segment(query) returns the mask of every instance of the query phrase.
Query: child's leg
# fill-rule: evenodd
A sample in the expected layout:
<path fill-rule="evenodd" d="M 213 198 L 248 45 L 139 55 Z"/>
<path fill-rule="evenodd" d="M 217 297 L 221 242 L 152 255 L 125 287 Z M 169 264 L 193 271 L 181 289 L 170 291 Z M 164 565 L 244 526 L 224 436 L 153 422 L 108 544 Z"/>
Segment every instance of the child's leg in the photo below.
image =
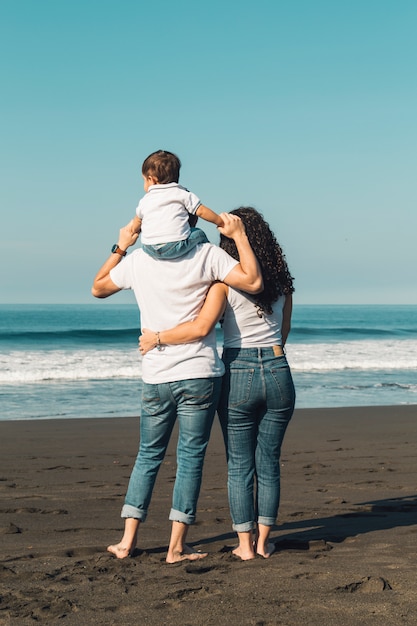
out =
<path fill-rule="evenodd" d="M 154 245 L 143 245 L 143 250 L 148 254 L 154 258 L 161 259 L 173 259 L 181 257 L 200 244 L 209 242 L 205 233 L 200 229 L 196 228 L 192 228 L 189 237 L 185 240 Z"/>

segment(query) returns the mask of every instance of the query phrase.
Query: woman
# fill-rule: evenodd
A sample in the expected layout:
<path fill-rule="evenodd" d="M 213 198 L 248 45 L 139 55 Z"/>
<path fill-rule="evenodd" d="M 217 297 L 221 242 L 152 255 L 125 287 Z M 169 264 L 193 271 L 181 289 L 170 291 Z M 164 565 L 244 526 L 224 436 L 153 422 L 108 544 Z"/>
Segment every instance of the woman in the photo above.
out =
<path fill-rule="evenodd" d="M 163 344 L 182 343 L 198 340 L 211 330 L 223 314 L 224 347 L 223 358 L 226 371 L 223 381 L 218 411 L 226 441 L 228 465 L 228 489 L 233 528 L 237 533 L 240 545 L 232 552 L 243 560 L 253 559 L 257 553 L 267 559 L 273 552 L 276 546 L 268 541 L 271 529 L 277 518 L 280 494 L 280 451 L 285 432 L 294 410 L 295 392 L 291 374 L 283 349 L 290 330 L 292 307 L 293 279 L 288 269 L 285 257 L 274 235 L 260 213 L 249 207 L 243 207 L 231 212 L 242 219 L 251 246 L 262 270 L 264 289 L 254 297 L 218 282 L 211 286 L 203 306 L 197 318 L 170 330 L 155 332 L 144 329 L 139 343 L 143 355 L 151 348 L 163 349 Z M 220 246 L 237 260 L 238 252 L 232 239 L 222 236 Z M 251 534 L 256 528 L 255 543 Z"/>

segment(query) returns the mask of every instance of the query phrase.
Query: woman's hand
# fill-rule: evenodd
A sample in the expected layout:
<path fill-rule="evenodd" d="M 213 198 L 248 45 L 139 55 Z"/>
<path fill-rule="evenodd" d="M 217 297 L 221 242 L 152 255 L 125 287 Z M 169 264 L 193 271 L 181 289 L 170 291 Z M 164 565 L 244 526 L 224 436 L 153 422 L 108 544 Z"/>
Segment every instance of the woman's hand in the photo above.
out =
<path fill-rule="evenodd" d="M 220 216 L 223 221 L 223 226 L 218 226 L 218 229 L 221 234 L 231 239 L 235 239 L 235 238 L 245 234 L 245 228 L 243 223 L 240 217 L 236 215 L 228 213 L 221 213 Z"/>
<path fill-rule="evenodd" d="M 158 340 L 156 332 L 143 327 L 141 336 L 139 338 L 139 350 L 143 357 L 146 353 L 157 346 Z"/>

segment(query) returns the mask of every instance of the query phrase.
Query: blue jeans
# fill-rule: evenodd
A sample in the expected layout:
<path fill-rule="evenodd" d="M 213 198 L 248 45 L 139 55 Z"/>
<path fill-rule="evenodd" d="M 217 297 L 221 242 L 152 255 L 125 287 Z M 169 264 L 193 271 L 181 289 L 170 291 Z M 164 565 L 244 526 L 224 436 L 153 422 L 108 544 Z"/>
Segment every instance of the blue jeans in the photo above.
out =
<path fill-rule="evenodd" d="M 281 447 L 287 426 L 292 416 L 295 402 L 295 392 L 290 369 L 285 356 L 274 356 L 272 348 L 229 348 L 224 350 L 223 359 L 226 368 L 219 407 L 219 415 L 226 441 L 228 464 L 228 484 L 229 502 L 234 531 L 245 532 L 254 528 L 256 522 L 269 526 L 273 526 L 277 518 L 280 495 L 280 457 Z"/>
<path fill-rule="evenodd" d="M 169 520 L 191 524 L 195 522 L 196 509 L 201 483 L 203 463 L 221 387 L 221 377 L 217 378 L 191 379 L 168 383 L 150 384 L 143 383 L 141 416 L 140 421 L 140 447 L 130 479 L 121 517 L 126 518 L 134 518 L 145 522 L 158 470 L 164 458 L 173 428 L 177 418 L 179 423 L 179 432 L 177 448 L 177 471 Z"/>
<path fill-rule="evenodd" d="M 204 231 L 198 228 L 191 228 L 188 238 L 184 240 L 153 245 L 147 244 L 143 245 L 142 247 L 145 252 L 154 258 L 161 259 L 174 259 L 182 256 L 186 254 L 198 245 L 198 244 L 207 243 L 208 239 Z"/>

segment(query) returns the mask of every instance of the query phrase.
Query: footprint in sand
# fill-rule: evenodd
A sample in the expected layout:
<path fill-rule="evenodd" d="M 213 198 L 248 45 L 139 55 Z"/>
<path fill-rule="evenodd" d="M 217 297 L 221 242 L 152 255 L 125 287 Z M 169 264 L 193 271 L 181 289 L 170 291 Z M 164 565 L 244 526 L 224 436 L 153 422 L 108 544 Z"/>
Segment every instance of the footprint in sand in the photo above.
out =
<path fill-rule="evenodd" d="M 357 582 L 353 582 L 341 587 L 337 587 L 336 591 L 346 592 L 353 593 L 357 592 L 366 593 L 377 593 L 383 591 L 388 591 L 393 589 L 387 580 L 381 577 L 375 577 L 369 576 L 363 578 Z"/>

